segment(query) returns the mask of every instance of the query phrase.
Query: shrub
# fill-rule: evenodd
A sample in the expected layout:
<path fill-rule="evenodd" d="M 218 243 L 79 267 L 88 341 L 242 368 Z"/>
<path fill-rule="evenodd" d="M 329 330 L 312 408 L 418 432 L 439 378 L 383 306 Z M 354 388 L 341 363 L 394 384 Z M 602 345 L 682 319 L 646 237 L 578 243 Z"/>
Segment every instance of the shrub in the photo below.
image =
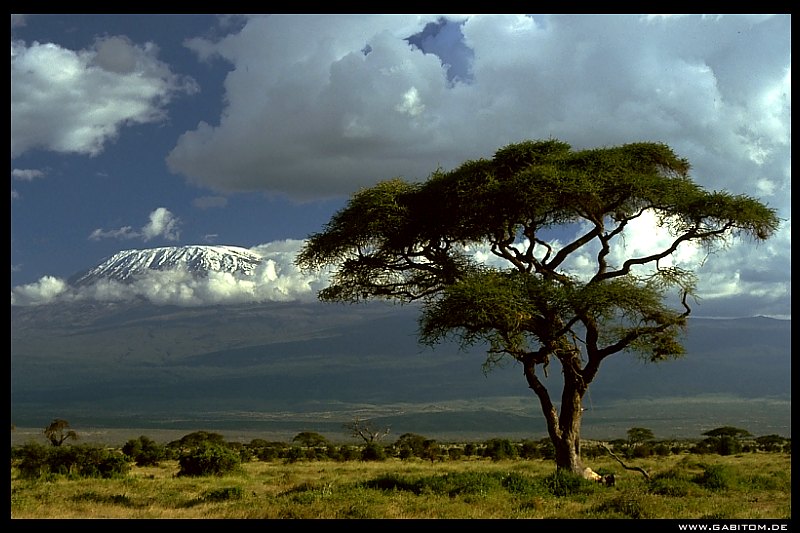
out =
<path fill-rule="evenodd" d="M 145 436 L 141 436 L 137 439 L 130 439 L 122 448 L 122 452 L 133 460 L 137 466 L 157 466 L 161 460 L 165 459 L 166 455 L 166 450 L 164 446 L 158 444 L 151 439 Z"/>
<path fill-rule="evenodd" d="M 49 448 L 37 443 L 29 443 L 19 447 L 12 448 L 12 458 L 19 461 L 17 465 L 21 477 L 28 479 L 36 479 L 46 474 L 50 471 L 49 458 Z"/>
<path fill-rule="evenodd" d="M 548 492 L 558 497 L 561 497 L 589 492 L 595 488 L 594 483 L 586 480 L 581 476 L 575 473 L 565 469 L 557 469 L 554 473 L 548 476 L 544 479 L 543 483 Z"/>
<path fill-rule="evenodd" d="M 722 465 L 709 465 L 704 467 L 703 473 L 697 475 L 694 480 L 698 484 L 710 490 L 724 490 L 730 488 L 734 482 L 733 476 L 729 469 Z"/>
<path fill-rule="evenodd" d="M 651 447 L 647 444 L 641 444 L 634 447 L 633 448 L 630 455 L 634 458 L 645 458 L 653 455 L 653 451 Z"/>
<path fill-rule="evenodd" d="M 535 478 L 516 472 L 512 472 L 502 478 L 502 486 L 510 493 L 518 495 L 531 495 L 540 493 L 541 486 Z"/>
<path fill-rule="evenodd" d="M 203 445 L 212 444 L 221 446 L 225 444 L 224 436 L 218 433 L 205 431 L 198 431 L 185 435 L 178 440 L 167 443 L 167 449 L 176 451 L 179 457 L 188 451 Z"/>
<path fill-rule="evenodd" d="M 284 451 L 283 457 L 284 461 L 288 463 L 294 463 L 303 459 L 306 458 L 306 455 L 302 449 L 298 446 L 293 446 Z"/>
<path fill-rule="evenodd" d="M 398 458 L 405 460 L 412 458 L 414 455 L 412 449 L 405 447 L 404 447 L 399 450 L 398 454 Z"/>
<path fill-rule="evenodd" d="M 399 490 L 411 492 L 418 494 L 419 492 L 419 484 L 411 482 L 404 478 L 395 474 L 387 474 L 371 480 L 364 482 L 363 486 L 373 489 L 389 491 Z"/>
<path fill-rule="evenodd" d="M 451 497 L 458 495 L 473 495 L 478 494 L 483 495 L 487 494 L 493 489 L 499 488 L 501 485 L 500 475 L 480 472 L 458 472 L 437 476 L 432 476 L 420 479 L 417 484 L 419 494 L 436 494 L 447 495 Z"/>
<path fill-rule="evenodd" d="M 221 475 L 232 472 L 240 466 L 241 458 L 239 454 L 226 446 L 205 442 L 186 452 L 182 453 L 179 459 L 180 470 L 178 476 L 192 476 Z"/>
<path fill-rule="evenodd" d="M 418 455 L 422 458 L 434 462 L 442 456 L 442 451 L 439 445 L 434 439 L 429 439 L 424 441 L 422 452 Z"/>
<path fill-rule="evenodd" d="M 523 440 L 522 444 L 519 451 L 520 457 L 527 459 L 532 459 L 539 458 L 541 454 L 539 446 L 536 442 L 528 440 Z"/>
<path fill-rule="evenodd" d="M 398 456 L 402 458 L 409 458 L 413 456 L 421 457 L 424 452 L 425 443 L 428 439 L 424 436 L 412 433 L 405 433 L 399 437 L 393 446 L 398 452 Z"/>
<path fill-rule="evenodd" d="M 21 477 L 32 479 L 38 478 L 49 474 L 60 474 L 78 477 L 97 477 L 108 478 L 121 476 L 129 472 L 130 466 L 125 456 L 119 454 L 101 447 L 92 445 L 72 446 L 60 446 L 47 448 L 39 444 L 31 443 L 25 445 L 15 453 L 19 461 L 17 465 Z"/>
<path fill-rule="evenodd" d="M 226 487 L 209 491 L 205 494 L 203 499 L 207 501 L 218 502 L 242 499 L 244 495 L 244 491 L 241 487 L 235 486 L 233 487 Z"/>
<path fill-rule="evenodd" d="M 679 497 L 685 497 L 690 493 L 691 485 L 691 480 L 689 475 L 679 470 L 674 469 L 654 475 L 650 480 L 648 486 L 648 491 L 652 493 L 664 496 Z"/>
<path fill-rule="evenodd" d="M 464 454 L 464 450 L 458 447 L 448 448 L 447 453 L 448 457 L 452 460 L 457 460 L 461 459 Z"/>
<path fill-rule="evenodd" d="M 643 519 L 648 518 L 646 506 L 642 502 L 638 495 L 625 493 L 618 496 L 596 507 L 598 511 L 615 513 L 628 518 L 639 519 Z"/>
<path fill-rule="evenodd" d="M 659 443 L 654 446 L 653 451 L 656 455 L 661 456 L 666 456 L 670 455 L 671 451 L 670 447 L 663 443 Z"/>
<path fill-rule="evenodd" d="M 484 457 L 488 457 L 495 461 L 515 458 L 518 454 L 517 448 L 507 439 L 494 438 L 487 441 L 483 453 Z"/>
<path fill-rule="evenodd" d="M 353 446 L 346 445 L 342 445 L 339 449 L 339 453 L 341 461 L 352 461 L 360 459 L 360 453 L 358 449 Z"/>
<path fill-rule="evenodd" d="M 361 461 L 380 461 L 385 460 L 386 456 L 384 447 L 379 444 L 374 442 L 370 442 L 365 446 L 361 452 Z"/>

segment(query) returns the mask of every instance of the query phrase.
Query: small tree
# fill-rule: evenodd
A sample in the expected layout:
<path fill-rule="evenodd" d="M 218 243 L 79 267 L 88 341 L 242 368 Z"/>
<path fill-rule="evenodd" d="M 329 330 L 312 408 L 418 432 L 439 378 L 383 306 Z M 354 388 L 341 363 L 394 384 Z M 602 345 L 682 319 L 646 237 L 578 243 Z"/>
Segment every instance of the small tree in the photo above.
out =
<path fill-rule="evenodd" d="M 296 442 L 302 446 L 309 447 L 322 447 L 328 445 L 328 440 L 320 434 L 315 432 L 305 431 L 298 434 L 293 438 L 292 442 Z"/>
<path fill-rule="evenodd" d="M 164 446 L 157 443 L 148 437 L 143 435 L 136 439 L 130 439 L 122 448 L 122 452 L 129 457 L 134 460 L 137 466 L 157 466 L 166 456 L 166 450 Z"/>
<path fill-rule="evenodd" d="M 197 431 L 188 434 L 175 441 L 172 441 L 167 444 L 167 448 L 175 450 L 179 453 L 195 448 L 204 444 L 213 444 L 222 446 L 225 445 L 225 441 L 224 436 L 215 432 L 201 431 Z"/>
<path fill-rule="evenodd" d="M 361 419 L 356 417 L 353 422 L 344 424 L 344 428 L 348 430 L 351 436 L 357 438 L 361 438 L 367 444 L 376 443 L 386 436 L 390 433 L 390 428 L 376 429 L 370 421 Z"/>
<path fill-rule="evenodd" d="M 656 439 L 653 433 L 650 429 L 638 427 L 632 427 L 627 432 L 628 440 L 626 454 L 627 457 L 644 457 L 652 454 L 652 450 L 645 444 Z"/>
<path fill-rule="evenodd" d="M 45 436 L 53 446 L 61 446 L 67 439 L 76 440 L 79 438 L 76 432 L 70 429 L 70 424 L 66 420 L 60 419 L 54 419 L 43 431 Z"/>
<path fill-rule="evenodd" d="M 208 441 L 204 441 L 192 449 L 182 453 L 179 458 L 180 469 L 178 476 L 196 476 L 221 475 L 229 473 L 237 469 L 241 463 L 241 456 L 229 447 Z"/>
<path fill-rule="evenodd" d="M 424 436 L 412 433 L 406 433 L 401 435 L 394 444 L 394 447 L 399 450 L 402 458 L 413 456 L 421 457 L 427 440 Z"/>
<path fill-rule="evenodd" d="M 422 450 L 419 456 L 424 459 L 428 460 L 432 463 L 439 459 L 442 455 L 442 450 L 440 446 L 436 440 L 432 439 L 426 439 L 423 443 Z"/>
<path fill-rule="evenodd" d="M 629 351 L 653 363 L 683 356 L 682 339 L 696 285 L 695 272 L 669 264 L 670 257 L 685 243 L 696 243 L 711 252 L 741 235 L 760 241 L 768 239 L 780 225 L 775 210 L 748 196 L 704 190 L 689 177 L 690 164 L 662 143 L 639 143 L 577 151 L 564 142 L 552 139 L 511 144 L 497 151 L 492 158 L 468 161 L 451 171 L 437 170 L 422 184 L 394 178 L 357 192 L 320 232 L 309 237 L 296 262 L 303 269 L 333 268 L 330 285 L 319 292 L 320 300 L 352 302 L 381 299 L 421 303 L 420 340 L 430 346 L 454 337 L 466 348 L 477 343 L 488 345 L 486 364 L 488 369 L 507 357 L 520 364 L 522 375 L 538 400 L 554 449 L 557 468 L 582 473 L 580 438 L 584 399 L 604 360 L 615 354 Z M 625 233 L 647 216 L 666 231 L 669 240 L 660 248 L 640 253 L 625 247 Z M 553 397 L 546 380 L 551 362 L 560 364 L 560 393 Z M 475 249 L 485 250 L 494 262 L 479 261 Z M 576 235 L 565 240 L 559 229 Z"/>
<path fill-rule="evenodd" d="M 776 434 L 771 434 L 769 435 L 760 436 L 755 439 L 758 449 L 769 452 L 782 451 L 785 445 L 789 440 Z"/>
<path fill-rule="evenodd" d="M 724 426 L 707 431 L 701 434 L 710 437 L 730 437 L 735 438 L 748 437 L 752 436 L 750 432 L 744 429 L 734 427 L 730 426 Z"/>
<path fill-rule="evenodd" d="M 513 459 L 518 456 L 518 450 L 508 439 L 496 438 L 486 440 L 483 456 L 490 458 L 494 461 Z"/>
<path fill-rule="evenodd" d="M 650 429 L 637 427 L 633 427 L 627 431 L 628 441 L 631 446 L 634 446 L 638 444 L 656 439 L 653 433 Z"/>
<path fill-rule="evenodd" d="M 742 437 L 748 437 L 752 435 L 746 430 L 730 426 L 725 426 L 702 433 L 707 437 L 703 442 L 708 449 L 721 455 L 730 455 L 738 453 L 743 449 L 739 439 Z"/>
<path fill-rule="evenodd" d="M 385 452 L 385 448 L 376 441 L 369 441 L 362 450 L 360 455 L 361 461 L 381 461 L 385 460 L 386 456 Z"/>

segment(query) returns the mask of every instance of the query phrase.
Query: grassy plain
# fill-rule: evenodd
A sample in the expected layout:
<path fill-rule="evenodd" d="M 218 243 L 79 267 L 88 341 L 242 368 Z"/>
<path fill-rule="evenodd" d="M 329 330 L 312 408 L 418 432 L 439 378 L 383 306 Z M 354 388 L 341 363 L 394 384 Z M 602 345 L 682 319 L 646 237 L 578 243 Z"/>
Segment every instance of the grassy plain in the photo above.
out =
<path fill-rule="evenodd" d="M 216 477 L 177 477 L 178 461 L 164 461 L 157 467 L 135 467 L 124 477 L 109 479 L 70 479 L 62 475 L 38 480 L 24 480 L 11 468 L 11 517 L 17 519 L 101 519 L 110 518 L 161 519 L 481 519 L 529 518 L 558 519 L 791 519 L 791 455 L 783 453 L 749 453 L 733 456 L 682 454 L 632 460 L 652 476 L 649 482 L 638 472 L 625 470 L 609 456 L 590 460 L 593 469 L 616 474 L 616 486 L 607 487 L 587 482 L 569 486 L 558 483 L 552 460 L 493 460 L 475 457 L 431 463 L 418 459 L 369 462 L 353 461 L 248 462 L 235 474 Z"/>

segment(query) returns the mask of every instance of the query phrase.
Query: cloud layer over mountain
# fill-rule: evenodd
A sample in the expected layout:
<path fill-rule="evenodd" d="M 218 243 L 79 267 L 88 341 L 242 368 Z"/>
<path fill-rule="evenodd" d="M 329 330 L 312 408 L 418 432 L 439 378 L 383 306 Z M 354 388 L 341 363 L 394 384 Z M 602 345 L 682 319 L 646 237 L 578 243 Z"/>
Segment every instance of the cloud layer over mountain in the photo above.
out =
<path fill-rule="evenodd" d="M 110 279 L 103 279 L 86 286 L 73 287 L 63 280 L 48 276 L 35 283 L 12 288 L 12 305 L 38 305 L 59 301 L 90 299 L 104 301 L 127 301 L 143 299 L 153 303 L 187 306 L 265 302 L 314 301 L 319 290 L 328 284 L 330 271 L 302 272 L 295 264 L 295 259 L 305 240 L 284 240 L 256 246 L 250 250 L 262 258 L 262 262 L 251 276 L 213 270 L 202 276 L 183 270 L 148 270 L 130 283 L 123 283 Z M 696 269 L 700 275 L 699 294 L 701 300 L 692 304 L 704 316 L 742 316 L 767 315 L 780 304 L 789 288 L 781 283 L 779 273 L 771 272 L 767 251 L 776 256 L 773 247 L 781 243 L 770 243 L 741 253 L 749 253 L 754 266 L 748 269 L 726 262 L 736 279 L 706 271 L 702 264 L 707 259 L 718 267 L 728 254 L 710 257 L 701 247 L 684 244 L 669 258 L 661 263 Z M 627 254 L 647 255 L 672 241 L 665 230 L 653 231 L 656 222 L 644 217 L 630 225 L 630 236 L 625 247 L 608 257 L 609 264 L 621 264 Z M 592 275 L 593 257 L 598 250 L 587 249 L 569 260 L 564 270 L 583 278 Z M 492 254 L 487 247 L 471 247 L 466 250 L 476 261 L 501 268 L 504 262 Z M 564 244 L 554 239 L 551 243 L 555 250 Z M 757 294 L 756 302 L 748 299 L 747 294 Z M 790 311 L 787 307 L 785 315 L 771 315 L 789 317 Z"/>

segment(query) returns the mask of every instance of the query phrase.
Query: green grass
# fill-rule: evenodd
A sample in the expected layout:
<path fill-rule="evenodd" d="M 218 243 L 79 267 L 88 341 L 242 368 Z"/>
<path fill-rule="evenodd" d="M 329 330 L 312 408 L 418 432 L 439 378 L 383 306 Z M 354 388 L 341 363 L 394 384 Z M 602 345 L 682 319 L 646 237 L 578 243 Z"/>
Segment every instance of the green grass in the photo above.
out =
<path fill-rule="evenodd" d="M 589 461 L 593 469 L 616 473 L 617 485 L 611 488 L 555 475 L 553 462 L 541 460 L 492 461 L 474 458 L 433 463 L 425 461 L 391 459 L 379 462 L 249 462 L 235 475 L 203 477 L 176 477 L 179 468 L 176 461 L 164 461 L 159 467 L 134 467 L 126 477 L 110 479 L 69 479 L 60 475 L 41 480 L 20 479 L 14 467 L 11 471 L 11 518 L 380 518 L 576 518 L 791 519 L 791 456 L 777 453 L 752 453 L 735 456 L 681 454 L 635 461 L 651 474 L 649 483 L 640 473 L 622 469 L 612 458 L 604 457 Z"/>

